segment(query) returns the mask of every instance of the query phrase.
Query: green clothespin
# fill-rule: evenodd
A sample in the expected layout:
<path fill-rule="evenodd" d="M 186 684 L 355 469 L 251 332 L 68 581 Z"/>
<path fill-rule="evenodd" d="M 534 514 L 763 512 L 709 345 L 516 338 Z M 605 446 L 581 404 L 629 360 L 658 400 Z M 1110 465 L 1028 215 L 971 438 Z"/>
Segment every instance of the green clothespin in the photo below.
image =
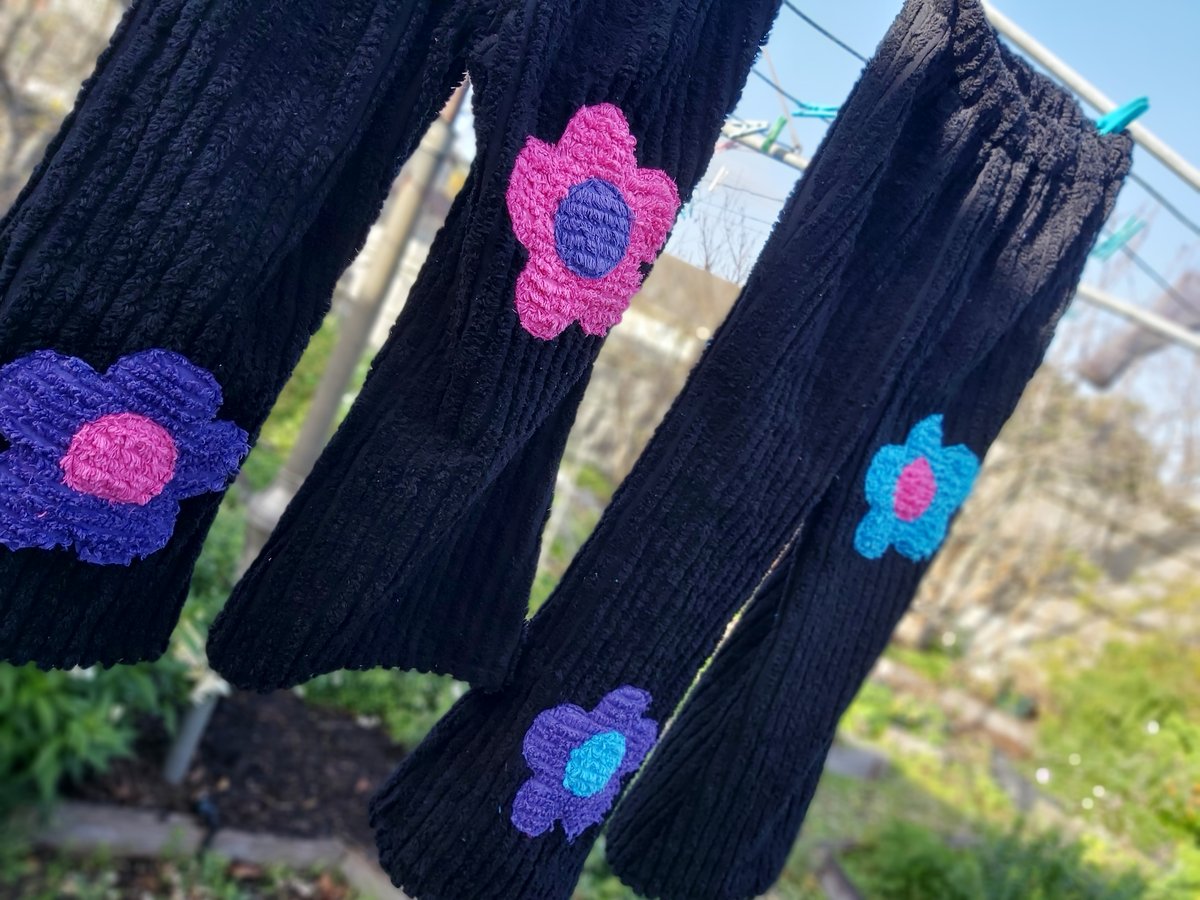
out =
<path fill-rule="evenodd" d="M 1097 120 L 1097 128 L 1101 134 L 1108 134 L 1123 131 L 1134 121 L 1150 109 L 1150 104 L 1147 97 L 1140 97 L 1119 107 Z"/>
<path fill-rule="evenodd" d="M 788 117 L 780 115 L 774 122 L 765 134 L 761 151 L 765 153 L 769 152 L 788 123 Z"/>

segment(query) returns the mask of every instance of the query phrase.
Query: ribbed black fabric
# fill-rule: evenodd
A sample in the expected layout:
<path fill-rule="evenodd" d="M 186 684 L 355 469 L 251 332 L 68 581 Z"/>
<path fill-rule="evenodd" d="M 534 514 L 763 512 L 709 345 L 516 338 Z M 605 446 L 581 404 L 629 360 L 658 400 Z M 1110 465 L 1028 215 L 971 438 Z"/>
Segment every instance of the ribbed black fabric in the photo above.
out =
<path fill-rule="evenodd" d="M 41 165 L 0 226 L 0 363 L 43 348 L 82 358 L 100 372 L 122 355 L 155 347 L 178 352 L 214 374 L 224 390 L 221 418 L 232 420 L 254 436 L 329 303 L 335 281 L 360 248 L 401 164 L 461 77 L 480 4 L 398 0 L 138 0 L 131 9 Z M 51 666 L 126 663 L 159 656 L 175 623 L 196 556 L 221 498 L 211 493 L 185 501 L 169 546 L 128 566 L 83 564 L 71 550 L 0 550 L 0 659 Z"/>
<path fill-rule="evenodd" d="M 530 135 L 553 144 L 580 107 L 610 102 L 623 110 L 636 141 L 638 166 L 666 171 L 686 199 L 708 164 L 722 123 L 734 105 L 758 47 L 768 29 L 779 0 L 573 0 L 513 2 L 492 43 L 471 63 L 479 153 L 466 183 L 396 326 L 376 360 L 360 397 L 213 628 L 208 655 L 223 676 L 239 686 L 265 689 L 293 684 L 325 671 L 388 666 L 445 672 L 485 688 L 498 688 L 509 676 L 520 645 L 526 605 L 559 457 L 601 339 L 572 326 L 554 340 L 540 340 L 522 328 L 514 308 L 514 284 L 528 257 L 514 236 L 504 198 L 516 157 Z"/>
<path fill-rule="evenodd" d="M 914 352 L 869 439 L 861 443 L 805 524 L 795 545 L 758 594 L 610 824 L 606 852 L 621 879 L 648 897 L 731 900 L 759 896 L 778 878 L 808 808 L 840 717 L 859 688 L 909 603 L 929 563 L 911 561 L 893 550 L 875 561 L 855 551 L 854 531 L 869 509 L 862 489 L 874 452 L 883 445 L 903 443 L 912 425 L 933 414 L 944 415 L 944 445 L 966 444 L 981 459 L 1012 411 L 1040 361 L 1128 167 L 1129 140 L 1100 137 L 1067 94 L 998 47 L 974 2 L 911 2 L 891 34 L 908 35 L 927 9 L 949 16 L 950 47 L 973 45 L 972 60 L 930 59 L 928 70 L 945 73 L 948 68 L 1015 89 L 1013 108 L 1022 112 L 1013 132 L 1028 135 L 1011 156 L 999 193 L 1014 200 L 986 243 L 984 263 L 968 272 L 966 303 L 941 337 Z"/>
<path fill-rule="evenodd" d="M 614 838 L 613 860 L 636 888 L 670 897 L 747 896 L 766 887 L 801 821 L 835 723 L 924 568 L 896 555 L 870 562 L 845 546 L 862 517 L 862 469 L 882 443 L 900 443 L 920 415 L 946 414 L 946 444 L 964 442 L 982 454 L 1040 358 L 1055 313 L 1067 299 L 1129 162 L 1126 137 L 1098 138 L 1069 99 L 1001 51 L 976 0 L 911 0 L 867 68 L 781 218 L 748 285 L 657 433 L 552 597 L 534 619 L 511 685 L 497 694 L 472 691 L 435 727 L 372 802 L 382 863 L 397 883 L 422 900 L 567 897 L 598 827 L 568 843 L 561 824 L 535 838 L 513 825 L 514 799 L 533 774 L 521 747 L 539 713 L 572 703 L 587 710 L 625 684 L 650 693 L 649 717 L 661 724 L 671 715 L 732 616 L 803 522 L 801 542 L 767 583 L 697 696 L 662 750 L 662 774 L 653 758 L 634 804 Z M 754 730 L 775 716 L 793 731 Z M 793 653 L 795 628 L 802 629 L 804 654 Z"/>

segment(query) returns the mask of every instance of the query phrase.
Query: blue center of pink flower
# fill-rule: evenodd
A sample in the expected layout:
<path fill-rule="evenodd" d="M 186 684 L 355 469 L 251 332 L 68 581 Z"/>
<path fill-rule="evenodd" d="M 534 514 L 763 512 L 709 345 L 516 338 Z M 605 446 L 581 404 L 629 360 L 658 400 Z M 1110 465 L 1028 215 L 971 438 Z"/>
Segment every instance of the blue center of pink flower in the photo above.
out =
<path fill-rule="evenodd" d="M 911 522 L 923 515 L 933 502 L 937 492 L 937 481 L 928 459 L 922 456 L 906 464 L 896 482 L 893 504 L 893 509 L 897 518 L 905 522 Z"/>
<path fill-rule="evenodd" d="M 570 752 L 563 779 L 563 786 L 575 796 L 585 798 L 593 796 L 603 790 L 622 763 L 626 750 L 626 739 L 619 731 L 608 731 L 593 736 Z"/>
<path fill-rule="evenodd" d="M 556 250 L 560 258 L 569 270 L 583 278 L 596 279 L 606 276 L 616 268 L 628 251 L 633 220 L 632 211 L 617 187 L 606 180 L 594 177 L 573 186 L 558 207 L 554 224 Z"/>

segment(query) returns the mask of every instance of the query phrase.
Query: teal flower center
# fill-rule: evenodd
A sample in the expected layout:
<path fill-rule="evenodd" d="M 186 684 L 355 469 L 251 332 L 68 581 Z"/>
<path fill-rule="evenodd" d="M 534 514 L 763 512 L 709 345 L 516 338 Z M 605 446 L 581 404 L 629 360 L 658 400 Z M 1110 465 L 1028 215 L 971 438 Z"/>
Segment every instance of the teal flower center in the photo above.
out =
<path fill-rule="evenodd" d="M 619 731 L 609 731 L 595 735 L 570 752 L 562 784 L 568 791 L 578 797 L 587 798 L 595 795 L 605 788 L 622 763 L 626 750 L 626 739 Z"/>

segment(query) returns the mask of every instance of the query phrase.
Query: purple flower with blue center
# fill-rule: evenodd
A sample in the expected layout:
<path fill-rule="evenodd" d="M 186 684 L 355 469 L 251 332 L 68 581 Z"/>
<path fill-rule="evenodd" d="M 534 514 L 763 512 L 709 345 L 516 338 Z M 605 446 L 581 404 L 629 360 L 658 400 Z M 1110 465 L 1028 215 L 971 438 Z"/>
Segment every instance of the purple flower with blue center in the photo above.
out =
<path fill-rule="evenodd" d="M 969 495 L 980 466 L 978 458 L 966 445 L 943 446 L 943 416 L 933 415 L 917 423 L 911 430 L 904 445 L 885 445 L 877 451 L 868 469 L 865 487 L 870 510 L 858 526 L 854 540 L 855 549 L 866 558 L 879 560 L 890 546 L 912 562 L 931 558 L 945 538 L 951 518 Z"/>
<path fill-rule="evenodd" d="M 516 793 L 511 818 L 514 827 L 533 838 L 550 831 L 559 820 L 570 842 L 585 830 L 602 820 L 611 807 L 621 787 L 622 778 L 638 769 L 657 740 L 658 723 L 643 716 L 651 701 L 650 693 L 632 686 L 624 686 L 608 693 L 590 713 L 575 704 L 563 704 L 541 712 L 524 736 L 523 755 L 533 774 Z"/>
<path fill-rule="evenodd" d="M 82 561 L 97 564 L 128 564 L 162 549 L 171 538 L 182 499 L 225 488 L 249 450 L 247 433 L 231 421 L 214 420 L 222 401 L 222 390 L 213 375 L 176 352 L 154 349 L 122 357 L 101 375 L 82 360 L 47 350 L 38 351 L 0 367 L 0 431 L 10 444 L 0 455 L 0 543 L 12 550 L 73 548 Z"/>

